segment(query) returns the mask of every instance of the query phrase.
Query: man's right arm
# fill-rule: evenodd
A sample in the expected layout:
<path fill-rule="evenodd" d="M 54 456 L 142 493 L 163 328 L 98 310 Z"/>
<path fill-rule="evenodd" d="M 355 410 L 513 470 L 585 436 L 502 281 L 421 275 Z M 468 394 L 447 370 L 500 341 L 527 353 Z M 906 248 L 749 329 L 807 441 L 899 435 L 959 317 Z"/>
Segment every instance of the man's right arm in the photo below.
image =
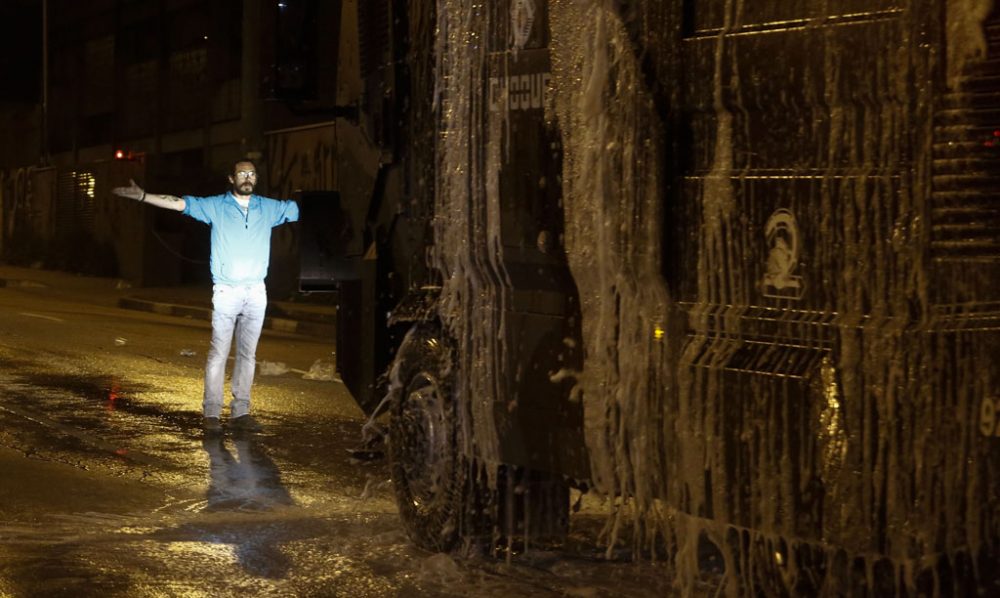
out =
<path fill-rule="evenodd" d="M 171 195 L 147 193 L 132 180 L 130 178 L 130 186 L 126 187 L 117 187 L 112 189 L 112 193 L 119 196 L 135 200 L 141 203 L 147 203 L 157 207 L 179 211 L 185 210 L 185 201 L 181 198 Z"/>

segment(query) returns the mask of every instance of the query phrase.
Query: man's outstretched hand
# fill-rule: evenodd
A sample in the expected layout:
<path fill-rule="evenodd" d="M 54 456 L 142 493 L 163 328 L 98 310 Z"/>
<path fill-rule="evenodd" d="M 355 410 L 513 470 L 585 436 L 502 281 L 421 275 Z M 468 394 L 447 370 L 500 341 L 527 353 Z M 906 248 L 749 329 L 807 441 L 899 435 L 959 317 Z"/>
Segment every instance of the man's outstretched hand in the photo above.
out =
<path fill-rule="evenodd" d="M 111 190 L 113 194 L 139 201 L 144 199 L 145 193 L 143 189 L 136 184 L 134 180 L 130 179 L 130 186 L 124 187 L 116 187 Z"/>

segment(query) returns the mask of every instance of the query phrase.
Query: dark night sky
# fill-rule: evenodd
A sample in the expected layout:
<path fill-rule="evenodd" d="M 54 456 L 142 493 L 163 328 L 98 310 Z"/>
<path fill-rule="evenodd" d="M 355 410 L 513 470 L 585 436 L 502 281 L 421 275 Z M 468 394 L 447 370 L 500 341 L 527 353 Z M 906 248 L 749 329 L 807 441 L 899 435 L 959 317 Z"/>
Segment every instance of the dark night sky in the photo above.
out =
<path fill-rule="evenodd" d="M 0 101 L 37 102 L 40 96 L 41 64 L 41 0 L 0 0 Z"/>

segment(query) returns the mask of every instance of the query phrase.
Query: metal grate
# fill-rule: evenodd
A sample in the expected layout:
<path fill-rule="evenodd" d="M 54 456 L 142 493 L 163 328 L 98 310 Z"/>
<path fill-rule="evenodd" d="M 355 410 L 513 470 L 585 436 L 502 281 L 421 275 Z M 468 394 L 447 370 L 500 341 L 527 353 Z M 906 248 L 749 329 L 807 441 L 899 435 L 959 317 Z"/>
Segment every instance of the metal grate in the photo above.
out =
<path fill-rule="evenodd" d="M 933 155 L 933 185 L 931 211 L 932 235 L 932 256 L 939 260 L 973 260 L 1000 261 L 1000 12 L 995 12 L 985 24 L 988 47 L 987 58 L 969 67 L 955 89 L 944 95 L 935 115 Z"/>
<path fill-rule="evenodd" d="M 95 198 L 96 176 L 90 171 L 60 170 L 57 177 L 56 186 L 56 200 L 55 229 L 57 237 L 70 238 L 80 234 L 91 235 L 94 229 L 95 209 Z"/>
<path fill-rule="evenodd" d="M 359 5 L 360 64 L 362 77 L 368 77 L 376 70 L 383 67 L 388 59 L 387 54 L 390 42 L 389 11 L 387 0 L 366 0 Z"/>

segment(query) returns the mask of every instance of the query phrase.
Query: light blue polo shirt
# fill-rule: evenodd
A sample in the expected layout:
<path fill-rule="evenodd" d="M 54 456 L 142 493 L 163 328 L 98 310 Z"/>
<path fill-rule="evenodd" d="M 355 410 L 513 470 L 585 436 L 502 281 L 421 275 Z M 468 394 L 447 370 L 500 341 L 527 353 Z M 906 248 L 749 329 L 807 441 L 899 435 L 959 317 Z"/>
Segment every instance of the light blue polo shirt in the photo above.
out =
<path fill-rule="evenodd" d="M 287 222 L 296 222 L 299 218 L 298 205 L 293 201 L 271 199 L 251 194 L 248 211 L 245 213 L 230 191 L 225 194 L 206 197 L 184 196 L 185 206 L 183 213 L 199 221 L 209 224 L 211 228 L 211 249 L 210 266 L 213 282 L 218 284 L 243 285 L 263 282 L 268 270 L 270 251 L 271 228 Z"/>

